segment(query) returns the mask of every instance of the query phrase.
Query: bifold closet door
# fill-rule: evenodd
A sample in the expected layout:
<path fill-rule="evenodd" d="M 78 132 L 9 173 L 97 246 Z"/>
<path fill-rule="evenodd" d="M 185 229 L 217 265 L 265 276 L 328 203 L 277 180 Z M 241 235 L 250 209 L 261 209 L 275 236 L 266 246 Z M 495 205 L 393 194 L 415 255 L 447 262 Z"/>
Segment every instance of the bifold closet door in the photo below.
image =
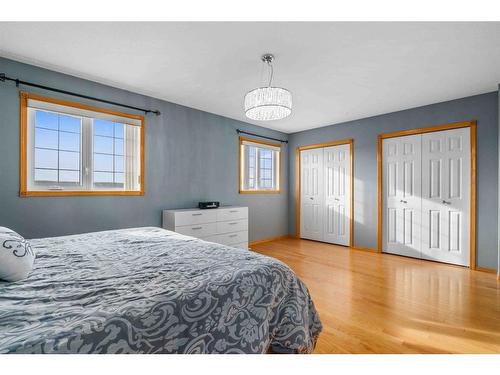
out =
<path fill-rule="evenodd" d="M 470 128 L 461 128 L 402 137 L 384 139 L 382 145 L 382 198 L 383 202 L 382 235 L 382 251 L 390 253 L 467 266 L 470 266 L 470 196 L 471 182 L 470 178 L 471 168 Z"/>
<path fill-rule="evenodd" d="M 384 139 L 382 144 L 383 160 L 383 212 L 383 252 L 420 258 L 421 254 L 421 134 L 402 137 Z"/>
<path fill-rule="evenodd" d="M 348 246 L 350 237 L 350 202 L 351 198 L 350 179 L 351 174 L 350 147 L 349 143 L 325 148 L 324 147 L 323 152 L 325 196 L 324 237 L 325 242 L 333 243 Z"/>
<path fill-rule="evenodd" d="M 300 228 L 301 238 L 310 239 L 348 246 L 350 238 L 351 196 L 351 157 L 349 144 L 300 151 Z"/>
<path fill-rule="evenodd" d="M 323 227 L 324 207 L 324 191 L 323 168 L 323 149 L 313 149 L 300 151 L 300 171 L 301 175 L 300 200 L 300 229 L 301 237 L 307 239 L 322 241 L 324 229 Z"/>
<path fill-rule="evenodd" d="M 422 232 L 422 258 L 466 266 L 470 266 L 470 187 L 471 183 L 470 134 L 470 127 L 451 130 L 422 134 L 422 213 L 423 219 Z"/>

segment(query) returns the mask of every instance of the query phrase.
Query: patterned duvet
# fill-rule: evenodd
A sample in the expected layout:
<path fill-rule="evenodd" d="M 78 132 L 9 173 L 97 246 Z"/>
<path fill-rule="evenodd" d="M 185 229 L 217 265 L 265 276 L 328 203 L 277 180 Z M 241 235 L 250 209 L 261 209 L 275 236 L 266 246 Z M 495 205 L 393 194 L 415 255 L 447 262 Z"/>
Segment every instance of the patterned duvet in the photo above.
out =
<path fill-rule="evenodd" d="M 14 283 L 0 282 L 0 353 L 226 353 L 311 352 L 321 328 L 321 323 L 306 287 L 288 267 L 275 259 L 247 251 L 206 242 L 162 229 L 148 227 L 39 239 L 30 241 L 37 255 L 34 269 L 28 279 Z"/>

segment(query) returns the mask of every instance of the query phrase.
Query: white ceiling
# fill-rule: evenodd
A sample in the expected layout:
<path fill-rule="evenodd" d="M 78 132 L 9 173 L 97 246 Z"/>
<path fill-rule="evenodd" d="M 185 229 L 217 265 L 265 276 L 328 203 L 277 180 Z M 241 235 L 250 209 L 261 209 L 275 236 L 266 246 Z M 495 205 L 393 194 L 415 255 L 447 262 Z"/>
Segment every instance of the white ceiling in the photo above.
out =
<path fill-rule="evenodd" d="M 338 23 L 254 23 L 198 23 L 178 22 L 174 23 L 0 23 L 0 55 L 195 108 L 289 133 L 496 90 L 500 81 L 500 23 Z M 274 84 L 287 88 L 293 92 L 293 114 L 286 119 L 272 122 L 257 122 L 246 120 L 243 110 L 243 94 L 262 83 L 262 67 L 260 56 L 267 51 L 276 55 Z"/>

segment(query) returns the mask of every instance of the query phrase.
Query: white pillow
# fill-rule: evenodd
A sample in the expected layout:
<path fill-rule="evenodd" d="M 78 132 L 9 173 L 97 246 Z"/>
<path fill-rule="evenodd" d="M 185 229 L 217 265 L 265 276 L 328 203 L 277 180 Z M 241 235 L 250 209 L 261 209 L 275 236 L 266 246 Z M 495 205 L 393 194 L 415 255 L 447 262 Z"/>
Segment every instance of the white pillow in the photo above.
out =
<path fill-rule="evenodd" d="M 28 241 L 17 233 L 5 227 L 0 227 L 0 279 L 8 281 L 18 281 L 26 278 L 32 270 L 34 262 L 35 255 Z"/>

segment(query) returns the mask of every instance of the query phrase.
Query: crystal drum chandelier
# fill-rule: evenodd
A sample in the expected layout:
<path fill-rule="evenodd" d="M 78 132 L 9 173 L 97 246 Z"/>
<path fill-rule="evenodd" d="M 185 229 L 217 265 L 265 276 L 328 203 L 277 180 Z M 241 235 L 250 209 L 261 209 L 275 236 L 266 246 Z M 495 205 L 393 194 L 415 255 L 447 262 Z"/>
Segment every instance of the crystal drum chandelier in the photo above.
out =
<path fill-rule="evenodd" d="M 292 108 L 292 99 L 291 92 L 286 89 L 277 87 L 272 87 L 273 71 L 273 64 L 274 56 L 271 54 L 264 54 L 261 59 L 269 68 L 269 79 L 267 87 L 259 87 L 247 93 L 244 101 L 245 113 L 248 118 L 259 121 L 267 121 L 283 119 L 291 114 Z"/>

